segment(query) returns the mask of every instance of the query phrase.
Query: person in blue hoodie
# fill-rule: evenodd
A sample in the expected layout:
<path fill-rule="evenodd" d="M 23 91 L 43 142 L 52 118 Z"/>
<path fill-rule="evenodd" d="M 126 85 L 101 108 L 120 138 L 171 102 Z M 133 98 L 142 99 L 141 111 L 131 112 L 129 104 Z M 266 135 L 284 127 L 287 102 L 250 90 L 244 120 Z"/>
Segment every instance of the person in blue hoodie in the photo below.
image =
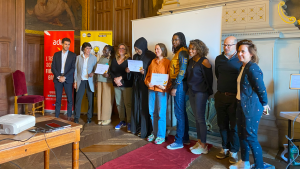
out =
<path fill-rule="evenodd" d="M 259 59 L 257 55 L 257 49 L 255 45 L 251 40 L 243 40 L 237 43 L 237 51 L 238 57 L 240 61 L 243 65 L 241 66 L 239 75 L 237 79 L 237 109 L 236 113 L 238 130 L 239 140 L 240 140 L 241 156 L 242 159 L 235 164 L 230 166 L 230 169 L 242 169 L 240 168 L 250 169 L 249 156 L 250 149 L 251 149 L 253 156 L 255 164 L 253 168 L 257 168 L 262 169 L 264 168 L 262 153 L 262 149 L 257 139 L 257 133 L 259 125 L 259 122 L 263 114 L 268 115 L 268 110 L 270 110 L 268 103 L 267 94 L 266 88 L 263 79 L 263 72 L 257 64 Z"/>

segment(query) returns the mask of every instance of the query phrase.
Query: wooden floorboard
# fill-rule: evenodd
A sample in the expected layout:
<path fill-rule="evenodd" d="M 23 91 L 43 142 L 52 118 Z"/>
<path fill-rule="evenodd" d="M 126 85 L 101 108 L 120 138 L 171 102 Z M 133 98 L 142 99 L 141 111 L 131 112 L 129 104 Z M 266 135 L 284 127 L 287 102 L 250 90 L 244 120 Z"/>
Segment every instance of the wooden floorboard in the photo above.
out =
<path fill-rule="evenodd" d="M 121 148 L 128 146 L 129 145 L 94 145 L 81 149 L 83 152 L 113 152 Z"/>

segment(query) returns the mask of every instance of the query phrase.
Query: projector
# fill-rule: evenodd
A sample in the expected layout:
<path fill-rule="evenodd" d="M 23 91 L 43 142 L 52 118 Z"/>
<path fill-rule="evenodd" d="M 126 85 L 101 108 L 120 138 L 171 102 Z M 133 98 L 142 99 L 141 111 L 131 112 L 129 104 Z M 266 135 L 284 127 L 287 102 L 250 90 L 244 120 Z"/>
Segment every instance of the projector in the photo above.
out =
<path fill-rule="evenodd" d="M 0 134 L 17 134 L 25 130 L 34 126 L 35 124 L 35 117 L 30 115 L 11 114 L 10 114 L 0 117 Z"/>

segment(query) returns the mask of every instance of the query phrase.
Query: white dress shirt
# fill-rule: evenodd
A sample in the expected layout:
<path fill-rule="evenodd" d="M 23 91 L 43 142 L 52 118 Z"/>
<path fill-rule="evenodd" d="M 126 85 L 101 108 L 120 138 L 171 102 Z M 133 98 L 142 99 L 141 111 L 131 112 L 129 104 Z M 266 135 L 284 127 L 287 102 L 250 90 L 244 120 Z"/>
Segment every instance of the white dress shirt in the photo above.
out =
<path fill-rule="evenodd" d="M 62 51 L 62 55 L 61 59 L 62 57 L 61 62 L 61 73 L 64 73 L 64 71 L 66 60 L 68 55 L 68 51 L 67 50 L 64 54 Z"/>
<path fill-rule="evenodd" d="M 85 57 L 84 54 L 80 55 L 84 58 L 84 62 L 82 70 L 82 72 L 81 76 L 82 80 L 88 80 L 88 69 L 86 68 L 88 68 L 87 64 L 88 66 L 88 61 L 89 57 Z"/>

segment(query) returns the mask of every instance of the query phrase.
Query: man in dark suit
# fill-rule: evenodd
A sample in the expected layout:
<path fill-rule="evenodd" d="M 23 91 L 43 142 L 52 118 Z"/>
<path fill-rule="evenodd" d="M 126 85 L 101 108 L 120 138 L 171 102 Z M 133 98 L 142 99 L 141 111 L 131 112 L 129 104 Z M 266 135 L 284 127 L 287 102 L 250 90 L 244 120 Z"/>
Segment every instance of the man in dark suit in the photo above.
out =
<path fill-rule="evenodd" d="M 51 70 L 54 75 L 53 81 L 54 81 L 55 88 L 56 94 L 56 102 L 55 115 L 58 119 L 60 113 L 63 88 L 65 89 L 65 92 L 67 96 L 67 101 L 68 103 L 67 108 L 67 112 L 68 120 L 71 121 L 72 111 L 72 99 L 73 101 L 72 94 L 73 88 L 74 74 L 75 68 L 76 54 L 70 51 L 69 52 L 70 44 L 71 42 L 69 38 L 63 38 L 62 41 L 62 51 L 56 52 L 53 57 L 52 65 L 51 66 Z"/>

